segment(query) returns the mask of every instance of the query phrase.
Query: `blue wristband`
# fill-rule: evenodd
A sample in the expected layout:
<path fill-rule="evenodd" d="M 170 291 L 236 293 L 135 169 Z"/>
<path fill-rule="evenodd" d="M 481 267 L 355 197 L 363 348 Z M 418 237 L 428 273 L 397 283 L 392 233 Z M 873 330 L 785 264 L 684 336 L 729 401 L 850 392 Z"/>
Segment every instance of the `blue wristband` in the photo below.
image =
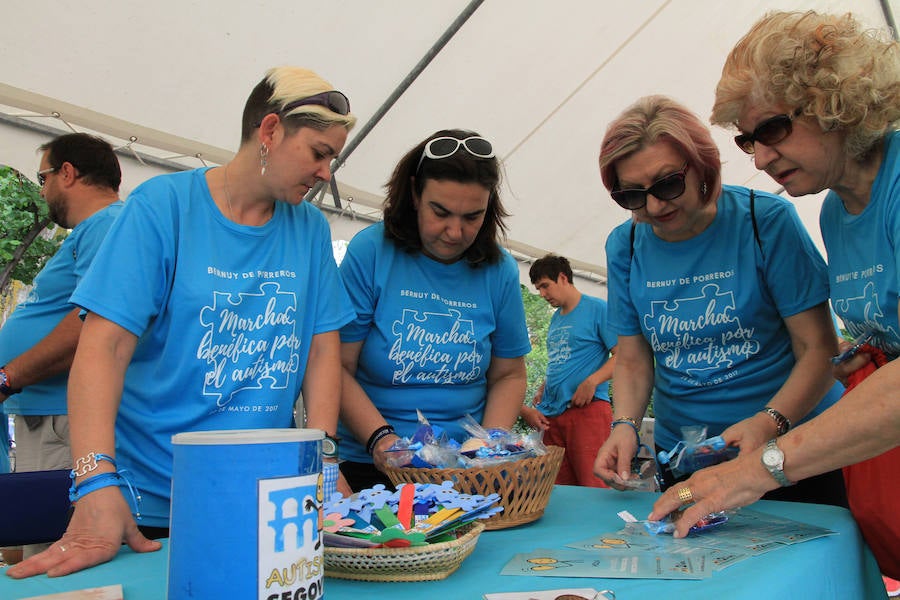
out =
<path fill-rule="evenodd" d="M 637 439 L 637 444 L 640 449 L 641 443 L 640 432 L 638 427 L 636 423 L 633 419 L 625 417 L 627 418 L 620 418 L 612 421 L 610 428 L 611 430 L 615 428 L 615 426 L 622 424 L 626 424 L 630 426 L 634 431 Z"/>
<path fill-rule="evenodd" d="M 102 473 L 88 478 L 79 483 L 75 484 L 75 471 L 69 472 L 72 483 L 69 490 L 69 496 L 70 502 L 74 503 L 90 493 L 108 487 L 116 487 L 127 488 L 131 496 L 132 514 L 140 521 L 141 514 L 142 497 L 138 491 L 125 476 L 126 470 L 119 471 Z"/>
<path fill-rule="evenodd" d="M 108 472 L 99 474 L 88 478 L 80 483 L 76 484 L 74 480 L 74 471 L 70 476 L 72 483 L 69 490 L 69 500 L 73 503 L 90 493 L 106 487 L 119 486 L 122 482 L 121 476 L 115 472 Z"/>

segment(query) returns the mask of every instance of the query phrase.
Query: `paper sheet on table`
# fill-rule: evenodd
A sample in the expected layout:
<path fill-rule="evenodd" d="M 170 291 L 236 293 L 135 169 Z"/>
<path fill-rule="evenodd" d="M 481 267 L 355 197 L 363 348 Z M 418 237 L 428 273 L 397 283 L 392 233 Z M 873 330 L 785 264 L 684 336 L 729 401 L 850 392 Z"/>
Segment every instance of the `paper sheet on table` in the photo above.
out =
<path fill-rule="evenodd" d="M 492 593 L 484 594 L 484 600 L 554 600 L 559 596 L 567 594 L 571 594 L 591 599 L 599 592 L 592 588 L 567 588 L 565 589 L 546 590 L 538 591 Z"/>
<path fill-rule="evenodd" d="M 616 532 L 602 534 L 567 544 L 568 547 L 609 555 L 630 556 L 634 554 L 651 552 L 675 555 L 689 551 L 693 552 L 700 551 L 706 554 L 705 562 L 711 569 L 716 571 L 753 556 L 784 548 L 790 545 L 834 534 L 831 530 L 751 510 L 744 509 L 730 517 L 728 523 L 714 529 L 677 540 L 670 535 L 652 535 L 640 523 L 628 524 L 622 529 Z"/>
<path fill-rule="evenodd" d="M 22 600 L 124 600 L 122 585 L 117 584 L 115 585 L 64 592 L 23 598 Z"/>
<path fill-rule="evenodd" d="M 581 550 L 563 549 L 539 549 L 534 552 L 516 555 L 501 569 L 501 575 L 519 575 L 565 577 L 618 578 L 679 579 L 702 579 L 710 577 L 712 570 L 707 561 L 707 556 L 703 549 L 686 550 L 675 553 L 637 552 L 626 554 L 601 554 Z"/>

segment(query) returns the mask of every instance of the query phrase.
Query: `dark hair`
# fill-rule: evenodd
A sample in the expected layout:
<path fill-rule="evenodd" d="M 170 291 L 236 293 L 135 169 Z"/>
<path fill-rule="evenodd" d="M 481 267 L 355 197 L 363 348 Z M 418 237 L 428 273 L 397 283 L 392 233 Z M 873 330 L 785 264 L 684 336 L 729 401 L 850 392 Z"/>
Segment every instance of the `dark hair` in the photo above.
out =
<path fill-rule="evenodd" d="M 506 230 L 503 220 L 508 214 L 500 202 L 499 191 L 501 176 L 497 158 L 477 158 L 461 147 L 451 156 L 439 159 L 424 158 L 419 166 L 426 144 L 436 137 L 453 137 L 460 140 L 480 134 L 467 130 L 451 129 L 438 131 L 415 146 L 399 162 L 386 186 L 387 194 L 383 209 L 383 216 L 386 237 L 409 251 L 421 251 L 422 247 L 416 212 L 412 194 L 421 195 L 427 180 L 448 181 L 479 184 L 489 191 L 489 198 L 484 221 L 473 243 L 462 255 L 472 267 L 482 262 L 493 263 L 501 258 L 500 237 L 505 236 Z"/>
<path fill-rule="evenodd" d="M 545 277 L 553 281 L 557 281 L 560 274 L 564 274 L 571 284 L 573 280 L 573 273 L 569 261 L 564 257 L 555 255 L 551 253 L 535 261 L 529 269 L 529 274 L 532 284 L 536 283 L 541 279 Z"/>
<path fill-rule="evenodd" d="M 60 136 L 40 146 L 39 151 L 47 153 L 47 161 L 50 167 L 58 169 L 66 162 L 70 163 L 77 169 L 79 177 L 84 184 L 108 188 L 118 193 L 121 180 L 121 168 L 112 146 L 102 138 L 84 133 L 73 133 Z"/>

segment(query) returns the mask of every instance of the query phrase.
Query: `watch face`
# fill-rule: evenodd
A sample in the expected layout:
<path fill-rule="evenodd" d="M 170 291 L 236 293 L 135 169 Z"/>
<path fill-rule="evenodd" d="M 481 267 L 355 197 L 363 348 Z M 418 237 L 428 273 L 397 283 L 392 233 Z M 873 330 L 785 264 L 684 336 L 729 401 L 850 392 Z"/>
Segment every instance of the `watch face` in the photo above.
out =
<path fill-rule="evenodd" d="M 325 437 L 322 441 L 322 451 L 324 455 L 329 456 L 334 456 L 337 452 L 337 448 L 335 442 L 331 439 Z"/>
<path fill-rule="evenodd" d="M 773 467 L 777 467 L 779 465 L 781 457 L 780 456 L 780 452 L 776 449 L 770 449 L 765 450 L 762 456 L 762 460 L 765 465 Z"/>

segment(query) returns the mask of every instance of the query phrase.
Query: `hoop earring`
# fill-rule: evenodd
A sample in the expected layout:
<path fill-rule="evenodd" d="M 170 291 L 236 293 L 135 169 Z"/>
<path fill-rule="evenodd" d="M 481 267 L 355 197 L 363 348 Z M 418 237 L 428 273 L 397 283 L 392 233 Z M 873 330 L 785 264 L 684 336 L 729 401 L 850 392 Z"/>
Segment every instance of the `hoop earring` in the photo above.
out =
<path fill-rule="evenodd" d="M 261 172 L 261 176 L 264 176 L 266 171 L 267 163 L 268 148 L 265 144 L 261 144 L 259 153 L 260 161 Z"/>

